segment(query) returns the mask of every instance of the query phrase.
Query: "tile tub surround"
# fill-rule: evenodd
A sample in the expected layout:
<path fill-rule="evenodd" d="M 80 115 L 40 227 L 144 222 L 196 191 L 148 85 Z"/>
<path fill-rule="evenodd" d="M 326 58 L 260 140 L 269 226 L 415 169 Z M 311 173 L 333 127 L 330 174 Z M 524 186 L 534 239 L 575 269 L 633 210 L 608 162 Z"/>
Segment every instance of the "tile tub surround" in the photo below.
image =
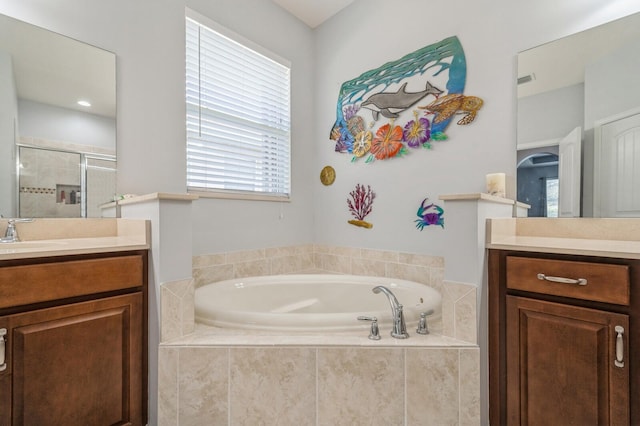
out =
<path fill-rule="evenodd" d="M 210 425 L 381 425 L 480 425 L 479 349 L 473 345 L 457 347 L 377 347 L 275 346 L 272 341 L 272 346 L 255 346 L 235 347 L 170 344 L 161 345 L 159 353 L 159 426 Z"/>
<path fill-rule="evenodd" d="M 415 254 L 331 246 L 305 245 L 197 256 L 193 257 L 193 278 L 162 284 L 162 343 L 159 349 L 159 425 L 200 425 L 271 424 L 320 425 L 406 425 L 441 424 L 476 425 L 480 423 L 479 353 L 476 328 L 476 286 L 443 281 L 444 258 Z M 369 341 L 367 333 L 307 334 L 290 334 L 221 329 L 193 323 L 193 293 L 197 287 L 212 282 L 239 277 L 306 272 L 383 276 L 416 281 L 438 289 L 443 295 L 442 324 L 430 324 L 432 335 L 420 336 L 410 329 L 411 337 L 406 340 L 392 339 L 384 329 L 380 341 Z"/>
<path fill-rule="evenodd" d="M 212 282 L 241 277 L 295 273 L 339 273 L 397 278 L 418 282 L 434 288 L 442 294 L 442 319 L 440 323 L 433 321 L 429 323 L 431 331 L 471 343 L 477 343 L 476 286 L 467 284 L 443 281 L 445 260 L 441 257 L 407 253 L 320 245 L 304 245 L 193 256 L 193 280 L 184 280 L 162 284 L 162 298 L 161 341 L 169 341 L 186 335 L 194 331 L 193 306 L 193 293 L 196 288 Z"/>

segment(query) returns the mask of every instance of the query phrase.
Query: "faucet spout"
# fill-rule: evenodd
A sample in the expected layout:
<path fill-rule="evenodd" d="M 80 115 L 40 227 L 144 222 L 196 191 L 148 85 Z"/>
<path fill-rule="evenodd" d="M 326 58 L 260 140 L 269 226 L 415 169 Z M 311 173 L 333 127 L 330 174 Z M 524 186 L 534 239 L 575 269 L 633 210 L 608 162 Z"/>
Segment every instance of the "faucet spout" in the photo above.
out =
<path fill-rule="evenodd" d="M 20 240 L 18 236 L 17 229 L 15 224 L 21 222 L 31 222 L 34 220 L 29 218 L 30 219 L 12 219 L 8 220 L 4 238 L 0 238 L 0 243 L 10 243 L 19 242 Z"/>
<path fill-rule="evenodd" d="M 399 303 L 395 295 L 386 286 L 377 286 L 372 289 L 373 293 L 378 294 L 381 292 L 387 297 L 391 307 L 392 313 L 392 319 L 393 323 L 392 327 L 391 336 L 395 338 L 404 339 L 410 337 L 406 330 L 406 325 L 403 312 L 403 305 Z"/>

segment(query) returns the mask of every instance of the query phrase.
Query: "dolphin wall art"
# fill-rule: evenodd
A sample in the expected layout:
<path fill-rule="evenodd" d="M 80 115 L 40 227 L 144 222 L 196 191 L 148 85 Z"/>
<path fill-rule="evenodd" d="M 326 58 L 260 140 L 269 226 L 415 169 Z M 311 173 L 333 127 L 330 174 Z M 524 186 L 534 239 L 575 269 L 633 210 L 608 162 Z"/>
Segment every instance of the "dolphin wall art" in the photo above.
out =
<path fill-rule="evenodd" d="M 406 92 L 407 81 L 395 92 L 383 92 L 372 95 L 360 105 L 363 108 L 371 109 L 374 120 L 378 120 L 380 114 L 387 118 L 398 118 L 399 114 L 412 106 L 428 95 L 433 95 L 437 98 L 443 91 L 437 88 L 427 81 L 425 90 L 418 92 Z"/>
<path fill-rule="evenodd" d="M 456 112 L 467 112 L 465 108 L 459 107 L 450 116 L 437 110 L 440 104 L 443 108 L 452 103 L 437 102 L 447 96 L 458 95 L 463 96 L 466 78 L 466 61 L 463 49 L 457 37 L 453 36 L 424 47 L 363 73 L 357 77 L 343 83 L 340 88 L 336 105 L 336 118 L 329 135 L 330 139 L 335 142 L 335 152 L 352 154 L 352 162 L 361 158 L 367 163 L 377 160 L 403 156 L 413 149 L 421 148 L 432 149 L 431 141 L 445 141 L 448 137 L 444 132 Z M 371 113 L 374 120 L 368 119 Z"/>

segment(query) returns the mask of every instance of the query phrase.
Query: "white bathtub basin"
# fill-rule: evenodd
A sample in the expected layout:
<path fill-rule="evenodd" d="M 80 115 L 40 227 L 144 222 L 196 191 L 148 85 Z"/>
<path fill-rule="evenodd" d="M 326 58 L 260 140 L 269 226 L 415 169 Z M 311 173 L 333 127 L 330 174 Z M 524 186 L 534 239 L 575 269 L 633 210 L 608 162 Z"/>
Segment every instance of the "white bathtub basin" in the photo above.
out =
<path fill-rule="evenodd" d="M 219 327 L 264 330 L 299 331 L 350 331 L 365 328 L 369 324 L 356 320 L 359 315 L 378 317 L 381 328 L 390 329 L 391 309 L 387 297 L 382 294 L 375 294 L 371 291 L 375 286 L 382 285 L 390 289 L 404 307 L 405 318 L 409 332 L 417 326 L 420 312 L 433 311 L 432 318 L 439 318 L 441 310 L 441 295 L 437 290 L 416 282 L 386 278 L 327 274 L 297 274 L 256 277 L 228 280 L 206 285 L 195 290 L 195 315 L 198 322 Z"/>

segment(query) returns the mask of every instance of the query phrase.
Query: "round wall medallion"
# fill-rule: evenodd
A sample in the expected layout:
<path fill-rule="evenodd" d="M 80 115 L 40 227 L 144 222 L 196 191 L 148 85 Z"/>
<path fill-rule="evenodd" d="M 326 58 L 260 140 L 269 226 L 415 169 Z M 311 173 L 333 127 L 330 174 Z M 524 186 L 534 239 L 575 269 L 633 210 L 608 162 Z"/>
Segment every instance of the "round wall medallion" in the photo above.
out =
<path fill-rule="evenodd" d="M 335 180 L 335 171 L 333 167 L 329 166 L 325 166 L 322 170 L 320 174 L 320 179 L 323 184 L 327 186 L 332 184 Z"/>

